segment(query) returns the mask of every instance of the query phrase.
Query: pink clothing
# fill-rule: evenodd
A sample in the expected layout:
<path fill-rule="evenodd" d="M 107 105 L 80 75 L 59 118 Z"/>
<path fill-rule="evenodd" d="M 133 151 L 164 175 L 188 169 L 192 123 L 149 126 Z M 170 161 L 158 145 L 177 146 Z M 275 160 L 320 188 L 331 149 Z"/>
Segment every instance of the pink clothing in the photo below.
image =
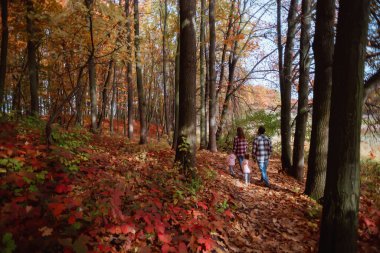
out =
<path fill-rule="evenodd" d="M 228 167 L 229 166 L 234 166 L 235 164 L 236 157 L 235 154 L 230 154 L 227 158 Z"/>
<path fill-rule="evenodd" d="M 244 159 L 242 163 L 243 173 L 250 173 L 251 171 L 249 165 L 249 161 L 246 159 Z"/>

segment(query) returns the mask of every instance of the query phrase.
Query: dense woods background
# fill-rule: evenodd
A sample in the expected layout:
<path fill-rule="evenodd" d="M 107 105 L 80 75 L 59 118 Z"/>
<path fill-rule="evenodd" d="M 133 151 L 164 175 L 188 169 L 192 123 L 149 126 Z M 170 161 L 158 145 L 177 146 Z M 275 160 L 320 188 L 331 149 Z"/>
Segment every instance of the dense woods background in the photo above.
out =
<path fill-rule="evenodd" d="M 237 126 L 243 127 L 250 142 L 259 125 L 264 125 L 274 142 L 276 156 L 281 160 L 278 170 L 293 178 L 304 187 L 304 194 L 323 204 L 319 252 L 354 252 L 357 248 L 358 215 L 360 191 L 360 168 L 372 168 L 378 181 L 380 148 L 376 143 L 380 137 L 380 0 L 374 0 L 301 0 L 198 0 L 42 0 L 1 0 L 0 108 L 3 122 L 25 125 L 36 120 L 41 123 L 43 143 L 47 145 L 47 152 L 60 143 L 59 131 L 87 129 L 97 138 L 108 134 L 116 140 L 123 136 L 133 143 L 150 144 L 156 140 L 166 142 L 175 152 L 170 159 L 175 161 L 185 181 L 197 179 L 197 151 L 206 149 L 213 153 L 230 150 Z M 9 176 L 12 171 L 3 145 L 0 180 Z M 209 245 L 200 243 L 202 250 L 210 250 Z"/>

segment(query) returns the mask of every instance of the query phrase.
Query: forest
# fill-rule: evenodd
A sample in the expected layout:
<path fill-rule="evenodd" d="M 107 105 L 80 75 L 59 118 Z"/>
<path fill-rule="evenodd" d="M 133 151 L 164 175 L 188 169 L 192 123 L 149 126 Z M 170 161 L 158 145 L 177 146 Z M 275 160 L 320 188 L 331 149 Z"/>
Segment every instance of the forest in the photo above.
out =
<path fill-rule="evenodd" d="M 180 252 L 380 252 L 380 0 L 53 0 L 1 0 L 0 91 L 0 253 L 27 252 Z"/>

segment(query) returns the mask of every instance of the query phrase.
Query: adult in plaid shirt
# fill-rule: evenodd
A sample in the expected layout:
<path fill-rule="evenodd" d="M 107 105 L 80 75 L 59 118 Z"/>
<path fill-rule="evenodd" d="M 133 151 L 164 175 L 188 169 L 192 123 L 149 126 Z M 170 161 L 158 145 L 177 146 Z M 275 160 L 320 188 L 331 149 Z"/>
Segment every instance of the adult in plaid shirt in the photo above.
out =
<path fill-rule="evenodd" d="M 236 156 L 238 159 L 241 170 L 242 170 L 242 162 L 244 159 L 245 154 L 247 153 L 248 143 L 245 137 L 243 129 L 240 127 L 238 127 L 237 130 L 237 136 L 235 136 L 233 146 L 233 151 Z"/>
<path fill-rule="evenodd" d="M 266 129 L 262 126 L 260 126 L 258 130 L 258 136 L 254 139 L 252 153 L 253 159 L 256 159 L 258 165 L 261 172 L 262 179 L 260 180 L 264 181 L 266 186 L 270 188 L 270 186 L 267 174 L 267 168 L 269 160 L 269 158 L 272 152 L 272 144 L 270 139 L 264 134 Z"/>

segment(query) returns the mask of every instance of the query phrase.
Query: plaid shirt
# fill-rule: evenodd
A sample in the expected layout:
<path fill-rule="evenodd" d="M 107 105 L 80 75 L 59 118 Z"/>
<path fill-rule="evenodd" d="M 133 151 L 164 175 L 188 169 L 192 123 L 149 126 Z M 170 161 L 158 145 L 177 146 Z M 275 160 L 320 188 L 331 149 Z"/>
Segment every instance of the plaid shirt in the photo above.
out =
<path fill-rule="evenodd" d="M 246 140 L 247 139 L 241 139 L 236 136 L 234 139 L 233 150 L 236 156 L 243 156 L 245 155 L 247 151 L 248 144 Z"/>
<path fill-rule="evenodd" d="M 253 142 L 252 156 L 258 161 L 264 161 L 269 160 L 269 158 L 272 152 L 272 145 L 271 141 L 268 137 L 263 134 L 256 137 Z"/>

